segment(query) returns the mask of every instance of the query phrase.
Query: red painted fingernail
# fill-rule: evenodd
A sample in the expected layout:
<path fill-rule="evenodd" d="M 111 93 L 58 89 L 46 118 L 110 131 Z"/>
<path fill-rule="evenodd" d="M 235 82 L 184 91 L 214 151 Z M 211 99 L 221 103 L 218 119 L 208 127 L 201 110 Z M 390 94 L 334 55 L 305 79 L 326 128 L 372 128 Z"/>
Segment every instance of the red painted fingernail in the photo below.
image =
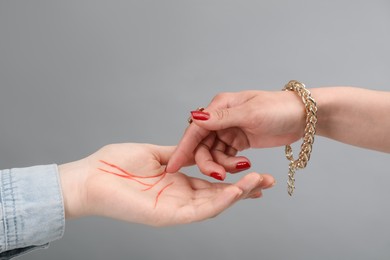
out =
<path fill-rule="evenodd" d="M 246 162 L 240 162 L 236 164 L 236 168 L 237 170 L 241 170 L 250 168 L 251 164 L 250 166 L 250 163 L 245 161 Z"/>
<path fill-rule="evenodd" d="M 223 181 L 224 179 L 220 173 L 214 172 L 210 174 L 210 176 L 218 180 Z"/>
<path fill-rule="evenodd" d="M 208 112 L 198 111 L 191 111 L 192 118 L 196 120 L 200 120 L 205 121 L 209 119 L 210 118 L 210 114 Z"/>

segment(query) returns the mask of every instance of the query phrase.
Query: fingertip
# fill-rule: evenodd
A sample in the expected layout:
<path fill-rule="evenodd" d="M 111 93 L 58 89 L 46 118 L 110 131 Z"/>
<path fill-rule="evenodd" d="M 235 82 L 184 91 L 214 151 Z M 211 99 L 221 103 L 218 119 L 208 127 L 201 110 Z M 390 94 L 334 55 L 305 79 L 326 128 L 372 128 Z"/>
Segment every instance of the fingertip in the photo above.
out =
<path fill-rule="evenodd" d="M 268 174 L 262 174 L 263 178 L 263 180 L 261 184 L 262 188 L 265 189 L 271 188 L 276 185 L 276 181 L 275 179 L 272 175 Z"/>
<path fill-rule="evenodd" d="M 251 164 L 249 160 L 247 159 L 248 160 L 241 161 L 236 164 L 235 167 L 236 170 L 241 171 L 249 169 L 251 166 Z"/>
<path fill-rule="evenodd" d="M 191 123 L 192 122 L 201 121 L 207 121 L 210 117 L 210 113 L 209 113 L 203 109 L 202 110 L 190 111 L 192 119 Z"/>
<path fill-rule="evenodd" d="M 173 163 L 170 162 L 172 161 L 168 161 L 168 162 L 165 168 L 165 172 L 169 173 L 173 173 L 178 171 L 179 169 L 176 168 L 178 167 L 175 167 Z"/>
<path fill-rule="evenodd" d="M 249 159 L 243 156 L 239 156 L 235 157 L 232 156 L 232 157 L 227 158 L 225 164 L 226 164 L 225 169 L 226 167 L 228 171 L 233 174 L 242 172 L 250 169 L 251 165 L 251 163 Z"/>
<path fill-rule="evenodd" d="M 199 146 L 195 154 L 195 161 L 200 171 L 204 174 L 220 181 L 223 181 L 226 177 L 226 172 L 225 168 L 214 161 L 212 155 L 211 155 L 209 150 L 203 145 Z"/>
<path fill-rule="evenodd" d="M 213 172 L 210 174 L 210 178 L 211 177 L 215 179 L 220 181 L 224 181 L 226 177 L 226 174 L 222 174 L 218 172 Z"/>
<path fill-rule="evenodd" d="M 191 114 L 192 122 L 199 127 L 206 130 L 211 131 L 222 130 L 221 126 L 220 121 L 215 119 L 220 118 L 217 113 L 216 111 L 212 110 L 203 110 L 202 112 L 192 111 L 191 110 Z"/>
<path fill-rule="evenodd" d="M 190 155 L 186 155 L 183 151 L 178 150 L 178 148 L 177 148 L 168 160 L 166 166 L 166 172 L 169 173 L 173 173 L 179 171 L 182 167 L 192 165 L 194 164 L 193 159 L 191 159 Z"/>

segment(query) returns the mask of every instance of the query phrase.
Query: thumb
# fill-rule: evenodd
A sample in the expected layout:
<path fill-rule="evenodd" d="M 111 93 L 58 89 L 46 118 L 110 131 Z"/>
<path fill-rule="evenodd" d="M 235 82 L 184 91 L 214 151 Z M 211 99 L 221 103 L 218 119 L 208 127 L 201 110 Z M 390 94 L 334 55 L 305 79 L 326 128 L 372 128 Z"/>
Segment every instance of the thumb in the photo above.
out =
<path fill-rule="evenodd" d="M 222 130 L 233 127 L 242 127 L 246 120 L 247 122 L 247 117 L 242 106 L 227 108 L 207 108 L 202 111 L 191 111 L 192 119 L 194 123 L 202 128 L 212 131 Z"/>

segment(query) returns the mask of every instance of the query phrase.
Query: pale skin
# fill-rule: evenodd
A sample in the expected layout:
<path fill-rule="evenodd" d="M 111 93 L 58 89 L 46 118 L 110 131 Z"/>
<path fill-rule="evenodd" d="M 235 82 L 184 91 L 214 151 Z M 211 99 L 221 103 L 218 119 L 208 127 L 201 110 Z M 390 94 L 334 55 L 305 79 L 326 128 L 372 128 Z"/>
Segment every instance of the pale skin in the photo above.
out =
<path fill-rule="evenodd" d="M 102 216 L 125 221 L 155 226 L 165 226 L 183 224 L 204 220 L 216 216 L 240 200 L 251 198 L 261 198 L 262 190 L 273 186 L 274 180 L 271 175 L 265 174 L 250 173 L 243 177 L 236 183 L 212 183 L 206 180 L 188 176 L 179 172 L 167 174 L 157 178 L 150 178 L 165 171 L 166 164 L 176 147 L 129 143 L 127 144 L 115 144 L 106 146 L 86 158 L 59 166 L 59 170 L 65 207 L 66 219 L 93 215 Z M 109 162 L 132 174 L 139 176 L 141 181 L 155 184 L 147 189 L 139 182 L 102 171 L 101 169 L 121 173 L 118 169 L 101 162 Z M 188 165 L 192 163 L 192 158 L 183 164 Z"/>
<path fill-rule="evenodd" d="M 282 146 L 296 142 L 303 136 L 305 125 L 305 112 L 302 100 L 296 93 L 289 91 L 244 91 L 235 93 L 223 93 L 216 96 L 203 112 L 195 111 L 192 116 L 193 123 L 188 127 L 174 153 L 168 163 L 167 172 L 178 171 L 189 158 L 194 158 L 200 170 L 208 176 L 212 172 L 218 172 L 225 177 L 227 172 L 235 172 L 234 164 L 237 160 L 236 153 L 249 148 L 261 148 Z M 390 153 L 390 92 L 377 91 L 353 87 L 324 87 L 309 89 L 317 104 L 318 110 L 317 114 L 318 120 L 315 134 L 348 144 L 369 149 Z"/>

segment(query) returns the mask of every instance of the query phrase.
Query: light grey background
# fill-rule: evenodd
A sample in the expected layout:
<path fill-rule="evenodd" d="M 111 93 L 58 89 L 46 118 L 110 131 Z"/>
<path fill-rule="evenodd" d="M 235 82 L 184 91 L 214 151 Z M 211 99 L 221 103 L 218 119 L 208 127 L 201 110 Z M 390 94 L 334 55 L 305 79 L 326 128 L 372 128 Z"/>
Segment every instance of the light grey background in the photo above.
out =
<path fill-rule="evenodd" d="M 302 80 L 309 87 L 336 85 L 350 85 L 389 91 L 390 81 L 390 1 L 287 1 L 68 1 L 14 1 L 0 1 L 0 168 L 19 167 L 56 162 L 62 163 L 82 158 L 108 143 L 123 142 L 144 142 L 168 145 L 177 143 L 185 127 L 189 111 L 208 102 L 219 92 L 251 89 L 278 90 L 290 79 Z M 222 259 L 390 259 L 390 188 L 389 155 L 354 147 L 317 137 L 309 168 L 297 173 L 297 190 L 292 199 L 286 193 L 287 166 L 282 147 L 245 152 L 252 160 L 252 170 L 274 174 L 279 184 L 273 189 L 266 191 L 263 199 L 243 201 L 214 219 L 191 225 L 158 229 L 106 219 L 92 218 L 68 221 L 64 238 L 52 243 L 49 249 L 34 252 L 20 259 Z M 201 176 L 195 167 L 183 171 L 196 176 Z M 236 177 L 230 176 L 227 181 L 235 181 Z"/>

